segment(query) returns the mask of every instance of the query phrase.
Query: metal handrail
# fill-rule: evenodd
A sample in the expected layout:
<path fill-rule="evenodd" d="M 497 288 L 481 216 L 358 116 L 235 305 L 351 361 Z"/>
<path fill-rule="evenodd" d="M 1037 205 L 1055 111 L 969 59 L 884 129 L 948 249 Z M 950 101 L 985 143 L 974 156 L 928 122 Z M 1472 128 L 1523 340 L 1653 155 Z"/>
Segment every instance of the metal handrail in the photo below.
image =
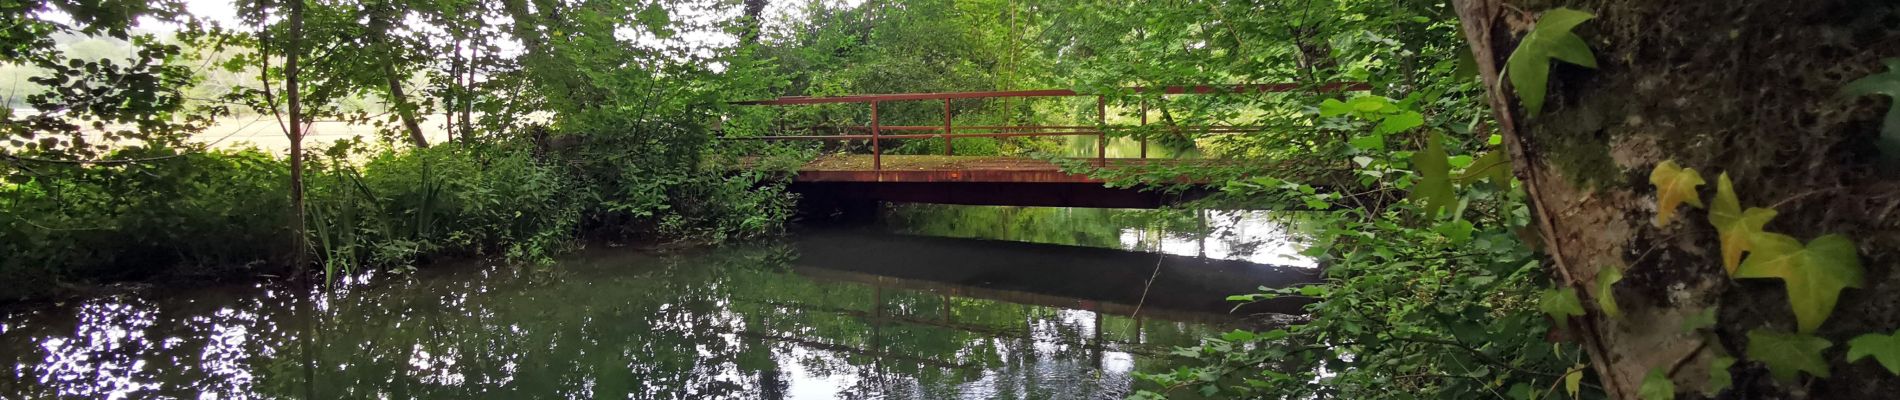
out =
<path fill-rule="evenodd" d="M 881 139 L 927 139 L 942 138 L 945 143 L 945 155 L 954 155 L 953 138 L 967 137 L 1097 136 L 1097 165 L 1107 166 L 1106 96 L 1079 93 L 1069 89 L 1045 89 L 1037 90 L 969 92 L 879 94 L 824 97 L 785 96 L 776 99 L 730 102 L 734 105 L 759 105 L 774 106 L 853 103 L 866 103 L 870 104 L 871 118 L 869 126 L 811 127 L 806 129 L 823 128 L 839 131 L 856 130 L 869 130 L 871 134 L 815 135 L 785 135 L 721 138 L 737 140 L 871 140 L 874 171 L 881 171 Z M 1030 97 L 1072 97 L 1093 95 L 1097 100 L 1097 126 L 981 126 L 955 127 L 952 122 L 951 101 L 961 99 Z M 1317 91 L 1330 92 L 1370 90 L 1369 84 L 1353 82 L 1332 82 L 1307 87 L 1297 84 L 1246 84 L 1215 86 L 1168 86 L 1152 88 L 1126 88 L 1138 92 L 1159 92 L 1163 94 L 1198 94 L 1219 93 L 1286 92 L 1307 88 Z M 882 126 L 879 117 L 879 103 L 893 101 L 919 101 L 942 100 L 944 119 L 942 126 Z M 1176 126 L 1169 129 L 1214 133 L 1235 133 L 1259 131 L 1260 127 Z M 882 134 L 884 130 L 901 131 L 942 131 L 930 134 Z M 1141 103 L 1140 127 L 1148 124 L 1146 101 Z M 1140 159 L 1146 159 L 1148 151 L 1147 138 L 1140 138 Z M 999 131 L 991 133 L 955 133 L 959 131 Z"/>

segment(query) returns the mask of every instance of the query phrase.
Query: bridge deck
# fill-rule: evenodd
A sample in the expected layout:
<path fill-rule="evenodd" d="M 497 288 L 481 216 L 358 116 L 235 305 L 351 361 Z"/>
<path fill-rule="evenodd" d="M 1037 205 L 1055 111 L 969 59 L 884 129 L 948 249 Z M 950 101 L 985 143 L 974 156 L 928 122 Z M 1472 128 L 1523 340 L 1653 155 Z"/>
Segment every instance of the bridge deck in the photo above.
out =
<path fill-rule="evenodd" d="M 1102 183 L 1102 181 L 1085 175 L 1065 173 L 1057 163 L 1030 158 L 916 155 L 883 155 L 881 170 L 873 167 L 873 157 L 869 155 L 833 155 L 819 158 L 800 168 L 794 180 L 799 182 L 948 182 L 986 183 Z M 1184 159 L 1106 159 L 1108 168 L 1131 167 L 1153 165 L 1213 164 L 1219 160 Z M 1090 158 L 1075 160 L 1092 164 L 1105 162 Z"/>

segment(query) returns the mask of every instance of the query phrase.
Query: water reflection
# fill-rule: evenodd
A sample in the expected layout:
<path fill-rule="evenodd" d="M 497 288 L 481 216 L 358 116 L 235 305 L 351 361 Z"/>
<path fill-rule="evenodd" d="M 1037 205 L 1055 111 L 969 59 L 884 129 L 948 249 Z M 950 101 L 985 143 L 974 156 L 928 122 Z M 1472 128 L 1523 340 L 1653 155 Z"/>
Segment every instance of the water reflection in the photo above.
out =
<path fill-rule="evenodd" d="M 150 290 L 9 311 L 0 316 L 1 398 L 785 398 L 1118 398 L 1134 388 L 1131 371 L 1168 369 L 1165 350 L 1229 328 L 1236 321 L 1223 315 L 1214 284 L 1253 285 L 1312 277 L 1248 263 L 1212 264 L 1111 250 L 854 234 L 814 234 L 794 243 L 736 246 L 668 256 L 609 250 L 582 253 L 550 268 L 479 266 L 431 268 L 412 278 L 368 278 L 334 290 L 303 290 L 272 284 L 185 290 Z M 1154 279 L 1155 293 L 1133 291 L 1156 265 L 1168 272 Z M 1034 268 L 1003 261 L 1012 259 L 1044 265 Z"/>
<path fill-rule="evenodd" d="M 1305 247 L 1297 230 L 1299 213 L 1249 210 L 1158 210 L 902 204 L 891 206 L 883 217 L 892 231 L 922 235 L 991 239 L 1110 248 L 1245 261 L 1284 266 L 1314 267 L 1317 263 L 1300 253 Z"/>

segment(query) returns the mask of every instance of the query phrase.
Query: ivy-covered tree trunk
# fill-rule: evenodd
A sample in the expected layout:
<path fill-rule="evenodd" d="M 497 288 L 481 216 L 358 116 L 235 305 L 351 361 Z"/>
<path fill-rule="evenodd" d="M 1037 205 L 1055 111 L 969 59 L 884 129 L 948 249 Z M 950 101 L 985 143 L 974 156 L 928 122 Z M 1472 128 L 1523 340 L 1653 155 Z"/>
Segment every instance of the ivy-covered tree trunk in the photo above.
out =
<path fill-rule="evenodd" d="M 1900 6 L 1890 1 L 1644 0 L 1534 1 L 1459 0 L 1455 2 L 1519 177 L 1531 200 L 1542 243 L 1559 284 L 1576 288 L 1586 313 L 1570 320 L 1567 339 L 1580 341 L 1590 354 L 1596 378 L 1613 399 L 1660 392 L 1666 380 L 1682 398 L 1886 398 L 1900 392 L 1900 380 L 1879 363 L 1877 346 L 1848 342 L 1867 334 L 1891 335 L 1900 325 L 1900 253 L 1900 176 L 1882 164 L 1899 158 L 1876 147 L 1892 98 L 1843 94 L 1843 88 L 1861 78 L 1888 72 L 1881 59 L 1900 56 Z M 1596 15 L 1572 30 L 1594 53 L 1595 69 L 1552 61 L 1541 114 L 1527 109 L 1504 65 L 1542 16 L 1561 6 Z M 1716 192 L 1725 173 L 1741 208 L 1759 207 L 1777 212 L 1758 230 L 1786 235 L 1807 246 L 1805 256 L 1769 259 L 1786 251 L 1741 228 L 1716 229 L 1710 220 L 1724 221 Z M 1824 252 L 1816 238 L 1843 234 L 1855 251 Z M 1793 278 L 1755 279 L 1776 260 L 1787 260 Z M 1831 307 L 1825 305 L 1829 285 L 1845 288 Z M 1681 184 L 1676 191 L 1659 191 L 1652 180 Z M 1668 160 L 1685 169 L 1654 174 Z M 1850 350 L 1877 354 L 1850 362 Z M 1659 210 L 1675 214 L 1658 226 Z M 1724 377 L 1732 377 L 1732 387 L 1720 391 Z"/>

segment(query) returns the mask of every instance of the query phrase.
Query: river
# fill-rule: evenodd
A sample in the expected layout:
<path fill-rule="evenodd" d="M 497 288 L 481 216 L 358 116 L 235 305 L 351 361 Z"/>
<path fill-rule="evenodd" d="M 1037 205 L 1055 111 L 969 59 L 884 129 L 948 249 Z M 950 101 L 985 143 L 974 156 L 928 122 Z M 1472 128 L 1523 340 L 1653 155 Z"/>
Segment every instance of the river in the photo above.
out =
<path fill-rule="evenodd" d="M 280 281 L 189 287 L 152 287 L 50 304 L 11 307 L 0 316 L 0 398 L 579 398 L 936 399 L 959 398 L 1066 399 L 1119 398 L 1145 385 L 1131 374 L 1173 369 L 1170 349 L 1258 321 L 1235 315 L 1297 312 L 1298 302 L 1255 304 L 1234 311 L 1223 297 L 1263 285 L 1280 286 L 1317 279 L 1275 219 L 1261 213 L 1210 213 L 986 207 L 907 206 L 888 211 L 876 227 L 805 228 L 781 240 L 659 253 L 596 245 L 541 268 L 471 262 L 425 267 L 410 275 L 362 275 L 329 289 L 299 288 Z"/>

